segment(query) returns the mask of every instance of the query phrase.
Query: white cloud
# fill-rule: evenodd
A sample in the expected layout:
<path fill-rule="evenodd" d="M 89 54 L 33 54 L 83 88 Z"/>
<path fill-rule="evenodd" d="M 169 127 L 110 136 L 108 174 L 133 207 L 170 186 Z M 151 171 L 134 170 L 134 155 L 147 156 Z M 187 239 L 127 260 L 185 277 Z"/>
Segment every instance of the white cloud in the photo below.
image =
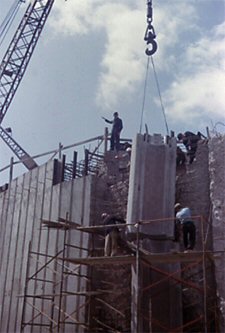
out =
<path fill-rule="evenodd" d="M 95 0 L 91 1 L 83 1 L 75 0 L 66 2 L 61 0 L 55 1 L 53 9 L 54 15 L 49 21 L 49 23 L 54 29 L 57 34 L 71 35 L 80 34 L 87 34 L 90 28 L 89 20 L 91 16 L 92 10 L 97 2 L 99 2 Z"/>
<path fill-rule="evenodd" d="M 144 50 L 145 46 L 143 38 L 145 27 L 146 26 L 144 12 L 139 9 L 138 1 L 92 1 L 88 1 L 82 2 L 75 0 L 68 6 L 57 1 L 56 14 L 51 24 L 58 33 L 70 34 L 87 34 L 95 33 L 100 29 L 104 29 L 106 36 L 105 51 L 102 57 L 101 66 L 102 70 L 99 74 L 99 85 L 96 91 L 96 97 L 98 105 L 105 109 L 107 108 L 110 110 L 116 107 L 121 97 L 125 95 L 129 96 L 134 91 L 136 82 L 142 81 L 145 64 L 145 59 Z"/>
<path fill-rule="evenodd" d="M 167 110 L 170 117 L 174 122 L 178 120 L 191 123 L 192 122 L 201 119 L 203 115 L 209 118 L 218 117 L 224 118 L 225 108 L 224 90 L 225 82 L 225 60 L 224 56 L 225 52 L 225 34 L 224 23 L 215 28 L 210 35 L 202 38 L 194 44 L 188 47 L 179 66 L 180 70 L 180 74 L 165 94 L 166 102 L 168 106 Z"/>
<path fill-rule="evenodd" d="M 182 36 L 185 34 L 192 34 L 196 33 L 198 29 L 197 24 L 198 16 L 196 10 L 191 1 L 186 2 L 185 0 L 184 2 L 173 0 L 175 1 L 162 1 L 157 4 L 156 1 L 156 7 L 154 10 L 154 17 L 153 24 L 154 24 L 157 36 L 158 47 L 157 56 L 157 66 L 160 70 L 167 71 L 171 71 L 171 66 L 176 66 L 176 57 L 177 53 L 185 47 L 185 41 L 188 39 Z"/>
<path fill-rule="evenodd" d="M 163 95 L 165 108 L 171 120 L 192 121 L 202 116 L 203 112 L 209 116 L 222 116 L 224 109 L 223 87 L 225 86 L 224 71 L 225 67 L 224 54 L 225 48 L 224 25 L 218 26 L 210 33 L 205 28 L 203 32 L 198 24 L 198 15 L 195 1 L 161 1 L 153 3 L 153 23 L 157 36 L 158 49 L 155 58 L 158 70 L 170 77 L 171 85 Z M 143 83 L 144 79 L 146 62 L 144 37 L 146 26 L 146 3 L 135 0 L 88 0 L 84 1 L 76 0 L 66 2 L 59 0 L 55 4 L 55 15 L 51 23 L 57 33 L 71 35 L 81 34 L 88 38 L 90 34 L 96 33 L 100 30 L 105 32 L 105 44 L 101 64 L 101 71 L 97 74 L 99 83 L 96 89 L 97 102 L 102 108 L 111 110 L 115 108 L 122 99 L 132 98 L 138 84 Z M 201 36 L 202 31 L 206 36 Z"/>
<path fill-rule="evenodd" d="M 130 94 L 134 91 L 136 83 L 141 81 L 143 77 L 145 63 L 143 35 L 143 28 L 144 28 L 142 16 L 142 12 L 138 10 L 131 10 L 127 7 L 119 8 L 119 7 L 112 10 L 108 21 L 105 26 L 107 37 L 107 42 L 105 48 L 105 53 L 102 60 L 102 71 L 100 75 L 97 97 L 98 103 L 106 108 L 114 108 L 122 97 L 131 95 Z M 110 12 L 107 9 L 106 12 Z"/>

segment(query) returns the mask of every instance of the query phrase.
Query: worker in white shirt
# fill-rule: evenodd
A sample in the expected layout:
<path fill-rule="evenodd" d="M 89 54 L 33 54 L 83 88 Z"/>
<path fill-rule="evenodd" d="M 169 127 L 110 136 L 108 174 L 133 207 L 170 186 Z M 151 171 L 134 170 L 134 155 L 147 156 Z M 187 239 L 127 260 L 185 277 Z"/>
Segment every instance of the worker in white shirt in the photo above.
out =
<path fill-rule="evenodd" d="M 185 251 L 192 250 L 194 249 L 196 237 L 196 228 L 194 223 L 191 217 L 191 211 L 189 207 L 183 207 L 180 203 L 176 203 L 175 205 L 176 219 L 180 224 L 182 228 L 183 236 L 184 247 Z"/>

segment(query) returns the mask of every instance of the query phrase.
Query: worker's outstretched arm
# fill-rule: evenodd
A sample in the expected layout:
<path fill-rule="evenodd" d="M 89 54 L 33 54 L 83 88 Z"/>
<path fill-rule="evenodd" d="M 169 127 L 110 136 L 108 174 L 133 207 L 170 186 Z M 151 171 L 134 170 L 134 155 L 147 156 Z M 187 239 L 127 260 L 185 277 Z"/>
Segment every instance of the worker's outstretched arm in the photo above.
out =
<path fill-rule="evenodd" d="M 104 121 L 105 119 L 105 122 L 112 124 L 114 122 L 112 121 L 111 121 L 105 118 L 106 117 L 101 117 Z"/>

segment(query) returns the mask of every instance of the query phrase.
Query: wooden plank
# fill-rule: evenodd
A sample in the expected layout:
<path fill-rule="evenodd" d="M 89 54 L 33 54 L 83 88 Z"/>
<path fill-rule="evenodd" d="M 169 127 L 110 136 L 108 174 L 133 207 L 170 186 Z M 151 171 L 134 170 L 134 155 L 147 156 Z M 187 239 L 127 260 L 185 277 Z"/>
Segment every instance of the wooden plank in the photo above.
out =
<path fill-rule="evenodd" d="M 64 229 L 62 228 L 71 229 L 78 229 L 76 228 L 80 226 L 80 224 L 74 222 L 70 222 L 65 220 L 66 221 L 52 221 L 44 219 L 41 219 L 41 223 L 45 226 L 51 228 L 60 228 Z"/>
<path fill-rule="evenodd" d="M 107 289 L 102 291 L 87 291 L 75 292 L 71 292 L 63 291 L 63 292 L 59 294 L 55 293 L 49 294 L 37 294 L 31 295 L 27 294 L 26 297 L 31 298 L 49 298 L 55 296 L 74 296 L 78 295 L 87 296 L 92 296 L 101 295 L 105 293 L 109 294 L 108 293 Z M 26 295 L 19 295 L 16 297 L 22 298 Z"/>
<path fill-rule="evenodd" d="M 145 254 L 141 253 L 140 259 L 146 259 L 150 264 L 159 263 L 171 263 L 184 262 L 182 263 L 190 262 L 194 262 L 203 259 L 203 252 L 192 251 L 187 253 L 182 252 L 172 253 L 154 253 Z M 103 257 L 97 257 L 75 258 L 66 258 L 65 261 L 75 264 L 92 265 L 100 265 L 104 264 L 108 265 L 125 263 L 130 264 L 134 263 L 136 259 L 136 255 L 123 255 L 125 256 Z M 208 252 L 207 255 L 213 255 Z"/>
<path fill-rule="evenodd" d="M 111 227 L 115 227 L 115 225 L 113 224 L 111 225 L 106 225 L 108 226 L 103 225 L 93 226 L 88 226 L 82 227 L 84 226 L 78 227 L 77 226 L 77 230 L 79 230 L 85 232 L 89 232 L 91 233 L 98 232 L 102 234 L 106 228 Z M 122 223 L 124 224 L 116 224 L 117 227 L 121 228 L 125 228 L 129 225 Z"/>
<path fill-rule="evenodd" d="M 65 261 L 68 262 L 75 264 L 94 265 L 99 265 L 106 264 L 110 265 L 113 264 L 130 263 L 130 264 L 135 262 L 135 256 L 116 256 L 112 257 L 96 257 L 78 258 L 65 258 Z"/>
<path fill-rule="evenodd" d="M 203 256 L 202 252 L 196 252 L 184 253 L 178 252 L 180 253 L 166 253 L 146 254 L 141 254 L 141 258 L 146 259 L 150 264 L 157 263 L 165 263 L 167 264 L 181 262 L 185 263 L 192 262 L 199 260 L 201 260 L 201 259 Z"/>

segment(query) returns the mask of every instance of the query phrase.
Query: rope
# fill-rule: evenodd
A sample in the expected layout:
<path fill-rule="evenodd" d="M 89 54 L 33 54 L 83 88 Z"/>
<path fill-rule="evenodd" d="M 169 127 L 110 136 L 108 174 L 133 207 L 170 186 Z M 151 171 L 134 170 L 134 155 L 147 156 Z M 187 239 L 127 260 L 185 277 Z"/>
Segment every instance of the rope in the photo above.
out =
<path fill-rule="evenodd" d="M 160 101 L 163 114 L 164 119 L 167 132 L 167 135 L 169 135 L 169 130 L 166 117 L 165 111 L 162 100 L 162 96 L 161 95 L 159 83 L 155 67 L 152 55 L 151 57 L 151 60 L 154 73 L 154 75 L 156 83 L 159 96 Z"/>
<path fill-rule="evenodd" d="M 21 4 L 21 0 L 16 0 L 10 8 L 8 13 L 3 21 L 0 26 L 0 46 L 1 46 L 4 40 L 7 33 L 10 28 L 17 13 Z"/>
<path fill-rule="evenodd" d="M 144 87 L 144 92 L 142 106 L 141 115 L 140 128 L 139 133 L 143 132 L 142 131 L 143 117 L 143 116 L 145 104 L 146 95 L 147 81 L 149 66 L 149 56 L 147 59 L 146 73 Z"/>

